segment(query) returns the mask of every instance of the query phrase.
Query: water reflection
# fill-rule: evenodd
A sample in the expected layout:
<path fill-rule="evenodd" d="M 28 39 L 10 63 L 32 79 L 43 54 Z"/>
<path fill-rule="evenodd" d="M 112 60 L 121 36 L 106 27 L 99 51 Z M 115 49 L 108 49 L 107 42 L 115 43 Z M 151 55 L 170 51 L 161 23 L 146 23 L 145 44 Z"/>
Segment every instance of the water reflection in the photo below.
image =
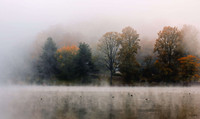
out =
<path fill-rule="evenodd" d="M 145 87 L 127 88 L 121 88 L 113 87 L 115 88 L 103 87 L 35 87 L 31 86 L 29 87 L 7 87 L 1 88 L 0 95 L 1 93 L 0 104 L 0 118 L 5 119 L 56 119 L 122 119 L 186 119 L 190 119 L 199 118 L 200 106 L 199 100 L 200 96 L 199 88 L 191 87 L 186 88 L 176 87 L 162 87 L 164 88 L 159 87 L 149 88 Z"/>

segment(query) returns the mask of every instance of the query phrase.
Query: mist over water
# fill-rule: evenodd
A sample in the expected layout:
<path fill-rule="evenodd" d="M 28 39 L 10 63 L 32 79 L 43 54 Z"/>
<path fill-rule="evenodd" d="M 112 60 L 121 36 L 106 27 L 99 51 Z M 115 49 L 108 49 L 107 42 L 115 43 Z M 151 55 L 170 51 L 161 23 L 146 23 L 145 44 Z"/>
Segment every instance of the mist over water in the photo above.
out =
<path fill-rule="evenodd" d="M 199 107 L 200 105 L 199 101 L 200 97 L 199 88 L 197 87 L 189 87 L 185 88 L 177 87 L 133 87 L 135 88 L 127 87 L 68 87 L 30 86 L 24 86 L 20 87 L 16 86 L 11 86 L 9 87 L 1 87 L 0 96 L 1 94 L 0 103 L 0 118 L 7 119 L 12 119 L 16 118 L 23 119 L 56 119 L 99 119 L 128 119 L 126 118 L 137 119 L 145 118 L 152 119 L 165 119 L 169 118 L 174 119 L 197 119 L 200 117 L 199 113 L 200 111 Z"/>

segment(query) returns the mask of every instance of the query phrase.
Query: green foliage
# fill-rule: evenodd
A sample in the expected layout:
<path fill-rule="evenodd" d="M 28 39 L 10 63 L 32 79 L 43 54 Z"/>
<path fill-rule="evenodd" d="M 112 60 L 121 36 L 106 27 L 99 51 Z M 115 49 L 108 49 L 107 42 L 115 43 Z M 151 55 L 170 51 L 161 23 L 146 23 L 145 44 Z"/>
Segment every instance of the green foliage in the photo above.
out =
<path fill-rule="evenodd" d="M 42 55 L 41 55 L 39 60 L 38 63 L 37 68 L 38 66 L 37 70 L 38 69 L 39 76 L 45 79 L 51 78 L 52 76 L 56 76 L 54 75 L 58 72 L 57 67 L 57 63 L 55 55 L 57 50 L 56 44 L 53 41 L 51 37 L 49 37 L 46 42 L 43 48 L 43 50 Z"/>
<path fill-rule="evenodd" d="M 76 64 L 75 59 L 78 52 L 78 47 L 74 46 L 65 46 L 57 50 L 56 57 L 58 62 L 59 70 L 61 71 L 58 76 L 58 78 L 64 79 L 67 80 L 71 80 L 76 77 Z"/>
<path fill-rule="evenodd" d="M 57 58 L 59 68 L 61 72 L 59 73 L 58 78 L 70 81 L 71 80 L 81 78 L 82 81 L 80 82 L 85 83 L 87 82 L 87 78 L 92 71 L 94 71 L 94 67 L 95 68 L 92 62 L 92 55 L 91 50 L 88 44 L 84 43 L 80 43 L 79 46 L 80 47 L 74 46 L 65 46 L 57 50 L 56 56 Z"/>
<path fill-rule="evenodd" d="M 85 82 L 86 82 L 86 75 L 87 77 L 89 73 L 93 71 L 94 71 L 94 66 L 92 62 L 92 55 L 91 50 L 88 44 L 84 43 L 80 43 L 79 46 L 79 48 L 76 60 L 76 72 L 78 73 L 76 73 L 79 77 L 83 78 L 82 81 Z"/>

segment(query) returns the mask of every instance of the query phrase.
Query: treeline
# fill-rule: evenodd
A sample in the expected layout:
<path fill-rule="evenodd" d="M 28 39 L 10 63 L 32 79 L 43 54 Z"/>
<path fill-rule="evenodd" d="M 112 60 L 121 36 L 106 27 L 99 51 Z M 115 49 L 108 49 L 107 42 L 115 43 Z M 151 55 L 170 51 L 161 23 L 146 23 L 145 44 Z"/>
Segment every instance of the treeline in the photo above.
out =
<path fill-rule="evenodd" d="M 128 84 L 132 84 L 136 82 L 146 82 L 153 83 L 151 82 L 162 83 L 160 82 L 169 83 L 186 83 L 194 81 L 198 81 L 200 77 L 199 70 L 200 72 L 200 60 L 197 55 L 195 51 L 196 50 L 194 45 L 197 44 L 197 30 L 190 26 L 185 26 L 180 30 L 176 27 L 165 26 L 159 33 L 154 46 L 153 54 L 145 56 L 143 61 L 137 61 L 137 53 L 141 48 L 139 35 L 136 30 L 130 27 L 124 28 L 121 33 L 115 32 L 109 32 L 105 33 L 99 41 L 97 48 L 98 52 L 93 55 L 89 44 L 83 43 L 79 43 L 79 46 L 65 46 L 58 49 L 55 43 L 51 37 L 49 37 L 44 45 L 41 55 L 35 64 L 36 70 L 36 76 L 39 78 L 38 81 L 47 81 L 51 79 L 56 79 L 64 81 L 73 82 L 73 80 L 77 80 L 82 83 L 89 83 L 90 79 L 94 78 L 99 79 L 105 73 L 105 69 L 110 72 L 109 75 L 109 82 L 111 86 L 115 79 L 120 79 L 124 83 Z"/>
<path fill-rule="evenodd" d="M 49 37 L 44 45 L 42 53 L 39 59 L 35 64 L 36 65 L 37 75 L 39 79 L 38 81 L 39 83 L 43 82 L 47 82 L 51 79 L 56 79 L 56 78 L 63 81 L 67 81 L 71 82 L 75 79 L 80 79 L 82 84 L 83 83 L 87 82 L 89 74 L 97 72 L 94 65 L 92 61 L 92 56 L 91 49 L 88 44 L 84 43 L 80 43 L 78 47 L 76 46 L 65 46 L 58 49 L 55 43 L 51 37 Z"/>

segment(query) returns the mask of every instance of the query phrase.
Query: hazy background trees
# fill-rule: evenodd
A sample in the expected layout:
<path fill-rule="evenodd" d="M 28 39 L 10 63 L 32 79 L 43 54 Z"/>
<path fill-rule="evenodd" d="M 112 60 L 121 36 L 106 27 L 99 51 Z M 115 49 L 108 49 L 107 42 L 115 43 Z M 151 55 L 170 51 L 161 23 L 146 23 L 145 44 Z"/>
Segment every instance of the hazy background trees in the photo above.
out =
<path fill-rule="evenodd" d="M 183 39 L 183 49 L 187 55 L 189 54 L 198 56 L 200 53 L 200 51 L 198 49 L 200 48 L 198 44 L 199 44 L 200 40 L 199 42 L 199 32 L 194 26 L 188 25 L 184 25 L 181 30 L 181 32 Z"/>

